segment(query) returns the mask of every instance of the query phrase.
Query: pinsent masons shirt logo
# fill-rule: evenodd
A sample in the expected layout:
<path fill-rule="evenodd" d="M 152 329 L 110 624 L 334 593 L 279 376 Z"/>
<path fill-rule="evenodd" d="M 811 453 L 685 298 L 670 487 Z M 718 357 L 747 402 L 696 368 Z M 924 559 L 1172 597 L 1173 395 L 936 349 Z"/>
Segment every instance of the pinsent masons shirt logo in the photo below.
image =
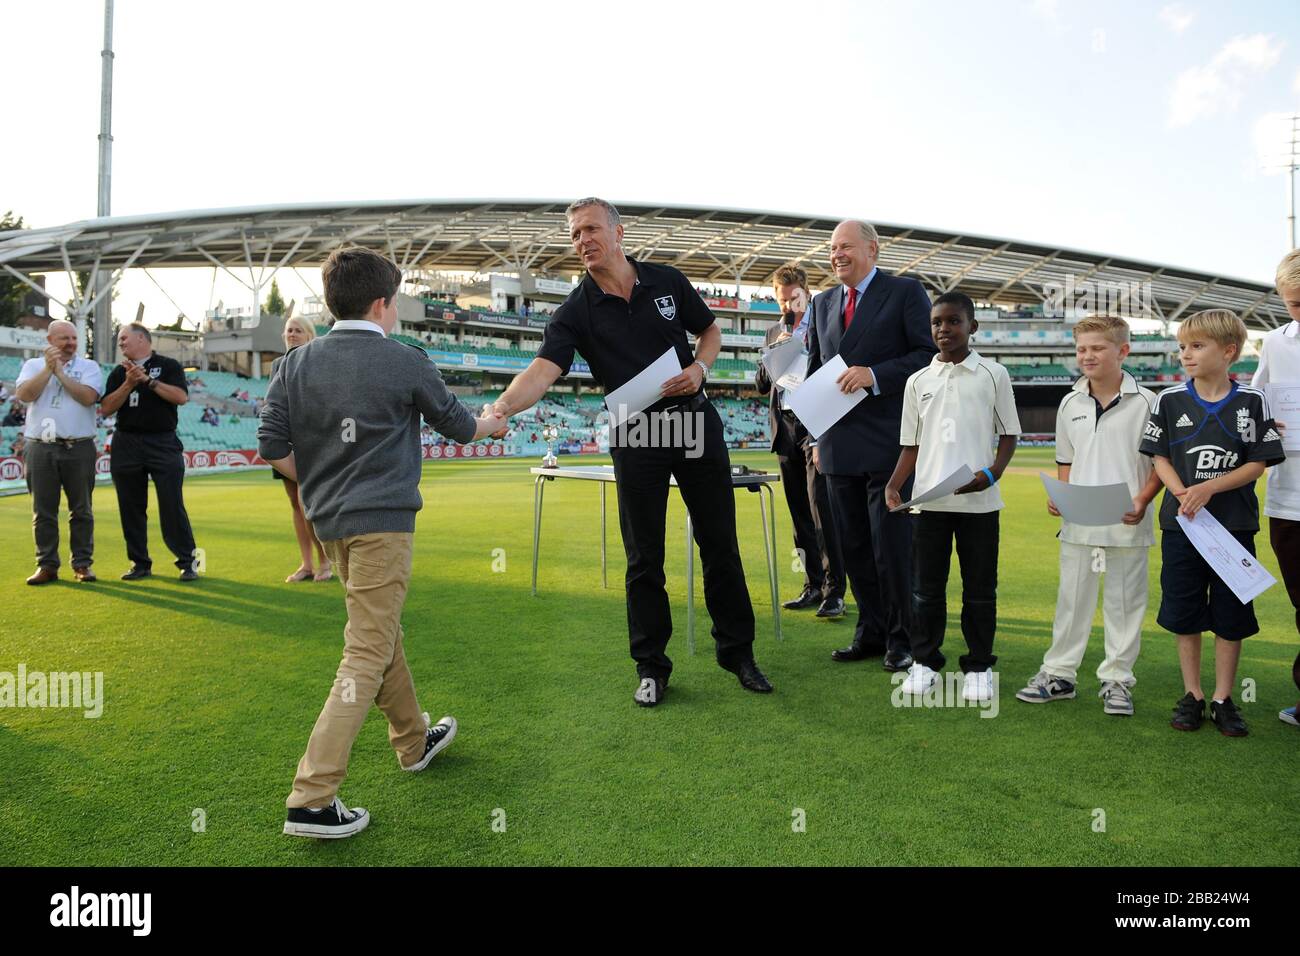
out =
<path fill-rule="evenodd" d="M 662 297 L 656 298 L 655 303 L 661 315 L 666 319 L 670 321 L 675 317 L 676 310 L 675 303 L 673 296 L 670 295 Z"/>

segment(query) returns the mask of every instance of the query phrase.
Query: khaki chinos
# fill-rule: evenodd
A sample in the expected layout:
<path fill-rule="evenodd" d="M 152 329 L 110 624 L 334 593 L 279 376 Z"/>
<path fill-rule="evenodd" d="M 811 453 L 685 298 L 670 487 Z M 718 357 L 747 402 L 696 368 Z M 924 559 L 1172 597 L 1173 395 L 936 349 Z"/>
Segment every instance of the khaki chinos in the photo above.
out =
<path fill-rule="evenodd" d="M 401 617 L 412 565 L 413 533 L 370 533 L 321 542 L 343 583 L 348 619 L 344 632 L 344 653 L 332 688 L 314 727 L 286 803 L 289 808 L 322 808 L 333 800 L 345 776 L 351 749 L 373 702 L 389 721 L 389 738 L 402 766 L 414 765 L 424 755 L 426 728 L 404 654 Z"/>

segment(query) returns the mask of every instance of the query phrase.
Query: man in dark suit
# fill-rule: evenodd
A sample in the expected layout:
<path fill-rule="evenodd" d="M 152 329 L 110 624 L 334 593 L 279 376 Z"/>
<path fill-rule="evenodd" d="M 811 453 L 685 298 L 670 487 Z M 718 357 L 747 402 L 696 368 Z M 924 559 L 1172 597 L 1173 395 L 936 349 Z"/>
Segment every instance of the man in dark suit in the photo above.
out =
<path fill-rule="evenodd" d="M 813 443 L 814 464 L 827 478 L 832 512 L 848 578 L 859 613 L 853 644 L 832 653 L 834 661 L 854 661 L 883 653 L 885 670 L 900 671 L 910 668 L 911 571 L 911 519 L 906 512 L 890 514 L 885 503 L 885 488 L 899 455 L 903 389 L 908 376 L 929 363 L 936 351 L 929 330 L 930 302 L 921 284 L 913 279 L 891 275 L 878 269 L 879 239 L 874 226 L 854 219 L 840 223 L 832 234 L 830 252 L 832 268 L 841 284 L 815 297 L 808 332 L 810 376 L 838 354 L 848 367 L 836 381 L 845 394 L 865 388 L 868 396 Z M 904 501 L 910 496 L 910 485 L 902 490 Z"/>
<path fill-rule="evenodd" d="M 795 545 L 801 554 L 806 577 L 802 594 L 781 606 L 791 610 L 800 610 L 819 605 L 817 617 L 838 617 L 844 614 L 845 579 L 838 541 L 831 518 L 826 478 L 813 467 L 808 432 L 784 403 L 786 390 L 774 384 L 760 360 L 756 374 L 756 386 L 760 394 L 770 394 L 769 420 L 772 452 L 777 455 L 781 478 L 793 524 Z M 768 347 L 797 335 L 802 339 L 806 337 L 805 318 L 809 294 L 805 270 L 790 263 L 778 269 L 773 280 L 775 296 L 782 311 L 782 322 L 774 323 L 767 331 L 764 344 Z"/>

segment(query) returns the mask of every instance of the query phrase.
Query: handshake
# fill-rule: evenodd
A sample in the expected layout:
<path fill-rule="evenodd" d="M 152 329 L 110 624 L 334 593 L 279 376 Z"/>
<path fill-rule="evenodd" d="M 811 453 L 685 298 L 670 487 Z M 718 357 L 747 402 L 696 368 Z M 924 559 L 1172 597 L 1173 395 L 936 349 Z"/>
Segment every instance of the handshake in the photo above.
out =
<path fill-rule="evenodd" d="M 505 406 L 498 402 L 491 404 L 485 404 L 476 422 L 475 441 L 487 437 L 499 439 L 506 436 L 508 429 L 507 416 L 505 412 Z"/>

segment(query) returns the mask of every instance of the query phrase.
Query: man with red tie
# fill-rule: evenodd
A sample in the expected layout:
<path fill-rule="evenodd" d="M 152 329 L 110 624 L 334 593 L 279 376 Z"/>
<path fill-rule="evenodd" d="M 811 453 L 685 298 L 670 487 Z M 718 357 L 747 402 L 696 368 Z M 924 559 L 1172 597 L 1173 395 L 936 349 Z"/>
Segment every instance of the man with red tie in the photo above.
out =
<path fill-rule="evenodd" d="M 846 575 L 859 611 L 853 644 L 832 653 L 833 660 L 847 662 L 883 654 L 885 670 L 902 671 L 910 667 L 911 569 L 911 519 L 906 512 L 890 514 L 885 503 L 885 488 L 898 457 L 904 385 L 911 374 L 929 363 L 936 351 L 929 329 L 930 301 L 919 281 L 889 274 L 878 268 L 879 238 L 873 225 L 859 220 L 841 221 L 832 234 L 830 253 L 832 268 L 841 284 L 814 298 L 808 328 L 809 377 L 838 354 L 849 368 L 836 380 L 844 393 L 865 389 L 868 396 L 813 443 L 813 463 L 826 477 Z M 900 490 L 905 501 L 910 497 L 911 485 Z"/>

